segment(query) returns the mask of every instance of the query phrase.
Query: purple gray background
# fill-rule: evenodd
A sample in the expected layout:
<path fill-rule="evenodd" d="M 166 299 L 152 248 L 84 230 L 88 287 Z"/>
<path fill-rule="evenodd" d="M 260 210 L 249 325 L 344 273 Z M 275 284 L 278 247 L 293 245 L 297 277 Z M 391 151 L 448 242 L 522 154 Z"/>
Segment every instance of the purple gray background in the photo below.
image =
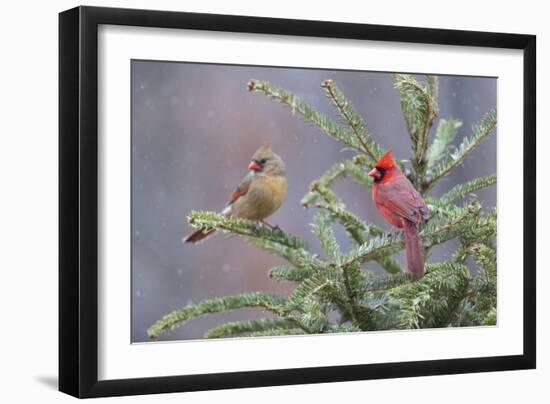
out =
<path fill-rule="evenodd" d="M 410 144 L 397 96 L 389 73 L 301 69 L 147 61 L 132 61 L 132 342 L 148 341 L 146 330 L 152 323 L 174 309 L 212 297 L 257 290 L 287 294 L 293 285 L 271 281 L 266 274 L 270 268 L 284 263 L 282 259 L 248 245 L 238 238 L 218 235 L 199 245 L 182 245 L 181 238 L 191 229 L 185 221 L 190 210 L 221 210 L 232 190 L 246 173 L 251 154 L 264 142 L 269 142 L 286 163 L 289 187 L 286 202 L 268 221 L 307 240 L 313 252 L 322 253 L 310 226 L 316 209 L 302 210 L 300 200 L 310 183 L 334 163 L 352 156 L 351 152 L 284 106 L 260 94 L 247 92 L 246 85 L 250 79 L 269 80 L 273 85 L 287 88 L 322 112 L 334 118 L 334 113 L 320 85 L 324 79 L 332 79 L 353 103 L 382 147 L 393 150 L 397 159 L 407 159 L 410 155 Z M 455 117 L 463 122 L 454 144 L 471 134 L 471 127 L 487 112 L 496 106 L 497 82 L 495 78 L 439 76 L 439 118 Z M 431 191 L 431 195 L 439 196 L 458 182 L 496 172 L 496 137 L 492 136 L 479 146 L 465 162 Z M 191 321 L 160 340 L 198 339 L 209 328 L 227 321 L 258 318 L 266 315 L 258 310 L 248 309 L 231 313 L 210 315 Z M 363 218 L 389 229 L 373 206 L 369 191 L 346 179 L 334 188 L 350 209 Z M 429 263 L 448 259 L 455 249 L 452 241 L 433 250 Z M 486 208 L 496 205 L 496 186 L 477 193 Z M 350 245 L 341 229 L 336 228 L 338 238 L 345 247 Z M 369 264 L 366 268 L 382 273 L 379 267 Z M 402 252 L 396 257 L 404 264 Z"/>

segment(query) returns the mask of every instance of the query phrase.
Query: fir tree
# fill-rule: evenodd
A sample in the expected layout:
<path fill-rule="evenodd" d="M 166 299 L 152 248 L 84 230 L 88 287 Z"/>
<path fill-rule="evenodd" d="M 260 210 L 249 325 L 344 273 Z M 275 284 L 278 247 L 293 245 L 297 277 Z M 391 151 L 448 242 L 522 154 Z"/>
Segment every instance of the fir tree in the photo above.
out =
<path fill-rule="evenodd" d="M 261 309 L 271 314 L 264 319 L 224 323 L 207 331 L 204 337 L 266 336 L 459 326 L 496 325 L 496 210 L 484 211 L 474 192 L 496 183 L 496 174 L 478 178 L 454 186 L 439 198 L 428 195 L 435 183 L 459 166 L 483 139 L 495 132 L 497 121 L 496 110 L 489 111 L 456 148 L 451 145 L 462 122 L 454 119 L 440 119 L 436 129 L 432 128 L 438 113 L 438 77 L 428 75 L 424 82 L 410 75 L 396 74 L 393 78 L 412 147 L 411 169 L 406 171 L 410 180 L 424 197 L 430 210 L 430 218 L 421 228 L 420 235 L 427 257 L 431 248 L 452 239 L 459 240 L 451 261 L 426 264 L 426 274 L 417 280 L 402 269 L 393 256 L 405 247 L 401 232 L 388 233 L 351 212 L 332 188 L 335 182 L 347 177 L 370 189 L 372 182 L 367 173 L 384 151 L 352 104 L 331 80 L 322 82 L 322 88 L 340 120 L 335 121 L 322 114 L 287 90 L 274 87 L 269 82 L 253 80 L 248 83 L 248 91 L 262 94 L 289 107 L 292 113 L 300 115 L 327 135 L 336 139 L 357 152 L 351 159 L 339 162 L 328 168 L 324 175 L 312 182 L 302 201 L 303 207 L 317 209 L 313 229 L 325 253 L 324 258 L 311 253 L 305 242 L 295 235 L 242 219 L 232 219 L 213 212 L 193 211 L 188 216 L 189 223 L 196 228 L 216 229 L 222 232 L 239 236 L 246 242 L 284 258 L 289 264 L 265 270 L 269 277 L 278 282 L 291 282 L 295 289 L 287 296 L 257 292 L 214 298 L 176 310 L 154 323 L 147 331 L 152 340 L 198 316 L 252 307 Z M 353 243 L 350 251 L 343 251 L 332 230 L 336 222 L 343 226 Z M 387 271 L 387 276 L 375 276 L 368 266 L 373 262 L 380 264 Z M 475 271 L 465 264 L 469 256 L 475 265 Z"/>

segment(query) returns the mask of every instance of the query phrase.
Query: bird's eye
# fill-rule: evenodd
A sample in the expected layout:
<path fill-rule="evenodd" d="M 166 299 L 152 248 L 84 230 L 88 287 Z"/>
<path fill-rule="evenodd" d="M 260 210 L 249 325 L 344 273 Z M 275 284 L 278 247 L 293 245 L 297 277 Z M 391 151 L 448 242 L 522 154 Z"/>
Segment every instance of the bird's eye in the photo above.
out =
<path fill-rule="evenodd" d="M 266 159 L 262 159 L 258 162 L 263 165 L 264 164 L 266 163 Z"/>

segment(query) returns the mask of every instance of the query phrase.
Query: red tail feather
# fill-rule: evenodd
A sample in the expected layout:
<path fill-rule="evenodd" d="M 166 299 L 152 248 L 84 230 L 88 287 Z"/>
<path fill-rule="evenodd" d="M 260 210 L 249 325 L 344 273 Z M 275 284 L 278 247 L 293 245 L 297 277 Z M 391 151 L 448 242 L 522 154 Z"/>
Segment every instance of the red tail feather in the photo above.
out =
<path fill-rule="evenodd" d="M 200 242 L 204 240 L 210 236 L 215 233 L 216 229 L 211 229 L 207 231 L 203 231 L 202 229 L 197 229 L 186 236 L 181 240 L 185 243 L 192 243 L 194 244 Z"/>
<path fill-rule="evenodd" d="M 403 227 L 405 239 L 406 255 L 408 271 L 418 277 L 421 277 L 424 273 L 424 264 L 422 247 L 418 233 L 418 225 L 415 223 L 405 219 L 403 219 Z"/>

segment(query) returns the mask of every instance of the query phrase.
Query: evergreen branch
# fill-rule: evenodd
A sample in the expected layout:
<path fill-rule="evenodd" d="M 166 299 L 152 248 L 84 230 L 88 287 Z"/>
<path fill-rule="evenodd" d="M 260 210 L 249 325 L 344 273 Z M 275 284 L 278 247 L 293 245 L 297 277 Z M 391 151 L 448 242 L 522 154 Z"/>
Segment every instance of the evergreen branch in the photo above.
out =
<path fill-rule="evenodd" d="M 249 243 L 255 246 L 283 257 L 296 266 L 303 268 L 309 268 L 322 266 L 322 263 L 308 252 L 306 242 L 297 237 L 278 229 L 274 229 L 261 223 L 238 218 L 230 218 L 213 212 L 203 211 L 192 211 L 188 218 L 189 223 L 196 228 L 209 229 L 216 229 L 242 236 Z"/>
<path fill-rule="evenodd" d="M 453 289 L 453 276 L 457 276 L 461 278 L 470 278 L 470 273 L 468 269 L 465 265 L 447 262 L 442 263 L 427 264 L 426 269 L 426 275 L 423 279 L 422 283 L 429 285 L 433 289 L 441 289 L 445 288 L 449 289 Z"/>
<path fill-rule="evenodd" d="M 473 135 L 469 138 L 465 138 L 456 151 L 451 153 L 440 163 L 430 169 L 430 178 L 426 184 L 424 184 L 424 190 L 427 192 L 434 184 L 438 180 L 446 175 L 455 168 L 462 163 L 469 153 L 496 128 L 497 122 L 496 110 L 493 110 L 484 116 L 481 122 L 473 128 Z"/>
<path fill-rule="evenodd" d="M 364 263 L 382 256 L 392 254 L 404 248 L 403 238 L 402 234 L 393 235 L 383 234 L 382 235 L 372 238 L 365 243 L 352 250 L 345 258 L 341 266 L 345 268 L 359 262 Z"/>
<path fill-rule="evenodd" d="M 335 278 L 333 273 L 331 277 L 330 271 L 326 273 L 317 273 L 311 277 L 307 278 L 300 283 L 289 296 L 286 303 L 286 313 L 289 313 L 295 310 L 298 311 L 302 311 L 304 307 L 308 302 L 322 291 L 326 292 L 326 291 L 338 297 L 338 290 L 336 286 L 338 282 Z"/>
<path fill-rule="evenodd" d="M 250 335 L 251 333 L 255 333 L 268 331 L 272 332 L 276 330 L 284 331 L 297 328 L 297 322 L 289 318 L 265 318 L 258 320 L 249 320 L 230 322 L 212 328 L 207 331 L 204 336 L 208 338 L 236 337 Z"/>
<path fill-rule="evenodd" d="M 301 248 L 297 249 L 268 240 L 264 240 L 259 238 L 247 238 L 246 241 L 251 244 L 259 248 L 284 258 L 297 267 L 306 270 L 314 270 L 324 267 L 324 262 L 320 260 L 306 250 Z"/>
<path fill-rule="evenodd" d="M 385 256 L 375 259 L 375 260 L 384 270 L 390 274 L 398 274 L 403 273 L 403 270 L 398 262 L 390 256 Z"/>
<path fill-rule="evenodd" d="M 327 195 L 328 192 L 336 180 L 346 178 L 349 174 L 358 184 L 370 189 L 372 184 L 372 180 L 365 172 L 359 164 L 361 164 L 359 159 L 354 158 L 351 160 L 346 160 L 336 164 L 331 167 L 319 178 L 311 183 L 309 188 L 309 192 L 302 198 L 301 203 L 306 208 L 320 197 L 323 197 L 329 201 L 334 201 L 338 199 L 333 194 Z"/>
<path fill-rule="evenodd" d="M 334 105 L 336 109 L 351 128 L 357 139 L 362 145 L 365 153 L 370 157 L 372 164 L 375 164 L 383 154 L 383 152 L 377 144 L 373 141 L 372 136 L 367 130 L 363 120 L 351 103 L 333 82 L 332 80 L 325 80 L 322 85 L 326 92 L 328 97 Z"/>
<path fill-rule="evenodd" d="M 377 236 L 383 233 L 380 229 L 373 225 L 365 223 L 350 212 L 346 210 L 344 206 L 335 204 L 331 204 L 323 202 L 318 202 L 316 206 L 325 210 L 328 211 L 332 218 L 338 220 L 344 227 L 350 236 L 358 246 L 366 242 L 365 232 Z M 391 256 L 383 256 L 375 260 L 389 273 L 394 274 L 403 272 L 400 266 Z"/>
<path fill-rule="evenodd" d="M 281 296 L 259 292 L 252 292 L 238 295 L 234 295 L 210 299 L 205 300 L 195 305 L 190 305 L 174 311 L 166 315 L 151 326 L 147 331 L 150 338 L 154 339 L 163 334 L 174 329 L 193 318 L 206 314 L 222 312 L 249 307 L 259 307 L 278 314 L 283 312 L 285 301 Z"/>
<path fill-rule="evenodd" d="M 310 184 L 308 193 L 302 198 L 301 203 L 303 207 L 307 208 L 311 204 L 315 202 L 322 194 L 324 190 L 328 190 L 333 184 L 337 179 L 345 177 L 348 167 L 348 161 L 344 161 L 336 164 L 329 168 L 321 177 L 314 181 Z"/>
<path fill-rule="evenodd" d="M 490 309 L 490 310 L 482 321 L 480 325 L 488 326 L 492 326 L 496 325 L 497 321 L 497 312 L 496 307 L 494 307 Z"/>
<path fill-rule="evenodd" d="M 464 198 L 468 194 L 495 184 L 497 180 L 496 175 L 493 174 L 488 176 L 480 177 L 465 183 L 459 184 L 454 187 L 440 198 L 440 203 L 444 204 L 448 204 L 452 202 L 457 199 Z"/>
<path fill-rule="evenodd" d="M 278 229 L 274 229 L 261 223 L 238 218 L 231 218 L 214 212 L 204 211 L 192 211 L 188 217 L 188 221 L 193 227 L 207 230 L 216 229 L 250 238 L 253 238 L 265 240 L 292 248 L 299 249 L 306 249 L 307 245 L 304 241 L 293 235 L 284 232 Z"/>
<path fill-rule="evenodd" d="M 370 189 L 372 185 L 372 179 L 364 169 L 364 161 L 359 154 L 352 158 L 351 162 L 344 162 L 346 170 L 346 174 L 349 174 L 354 181 L 358 184 L 368 189 Z"/>
<path fill-rule="evenodd" d="M 400 327 L 405 328 L 439 327 L 446 326 L 455 320 L 457 310 L 467 294 L 470 276 L 468 268 L 462 264 L 450 263 L 439 263 L 426 266 L 426 274 L 416 282 L 407 284 L 390 289 L 389 296 L 400 300 Z"/>
<path fill-rule="evenodd" d="M 493 249 L 492 244 L 497 232 L 497 221 L 496 210 L 494 210 L 486 215 L 476 214 L 472 221 L 471 225 L 460 236 L 461 245 L 455 252 L 453 255 L 453 262 L 464 263 L 469 256 L 477 257 L 475 249 L 481 244 L 486 246 L 490 249 L 485 251 L 495 250 Z M 488 257 L 487 259 L 492 260 L 495 267 L 494 269 L 496 274 L 496 252 Z M 479 262 L 478 258 L 475 259 Z"/>
<path fill-rule="evenodd" d="M 358 271 L 358 268 L 355 268 L 351 265 L 344 266 L 340 266 L 344 282 L 345 293 L 348 306 L 349 306 L 349 313 L 353 324 L 357 325 L 358 323 L 357 308 L 355 298 L 355 290 L 357 289 L 352 286 L 351 271 Z"/>
<path fill-rule="evenodd" d="M 397 299 L 390 299 L 386 290 L 379 293 L 367 293 L 360 303 L 364 309 L 361 314 L 362 326 L 363 330 L 377 330 L 400 329 L 400 301 Z"/>
<path fill-rule="evenodd" d="M 286 266 L 279 266 L 272 268 L 269 272 L 269 277 L 276 280 L 281 281 L 301 282 L 309 276 L 311 275 L 311 271 L 303 268 L 297 268 Z"/>
<path fill-rule="evenodd" d="M 332 137 L 360 152 L 364 152 L 362 144 L 357 139 L 354 133 L 345 129 L 322 114 L 317 111 L 309 104 L 296 97 L 293 93 L 285 89 L 272 87 L 269 82 L 252 80 L 248 82 L 248 90 L 262 93 L 275 100 L 291 108 L 292 113 L 298 113 L 307 120 Z"/>
<path fill-rule="evenodd" d="M 280 336 L 301 335 L 308 334 L 308 332 L 302 329 L 298 328 L 293 328 L 291 329 L 268 329 L 261 331 L 251 332 L 240 335 L 242 337 L 269 337 Z"/>
<path fill-rule="evenodd" d="M 367 168 L 369 172 L 372 167 L 371 159 L 367 156 L 363 154 L 357 154 L 351 159 L 353 163 L 359 167 L 366 168 Z M 370 187 L 370 186 L 372 182 L 372 178 L 370 177 L 362 170 L 368 180 L 368 184 L 365 186 Z"/>
<path fill-rule="evenodd" d="M 488 245 L 480 242 L 474 244 L 469 248 L 470 252 L 480 269 L 474 278 L 473 283 L 473 294 L 477 297 L 471 301 L 472 311 L 478 323 L 485 325 L 496 325 L 497 291 L 496 253 L 496 250 Z"/>
<path fill-rule="evenodd" d="M 444 153 L 449 147 L 454 139 L 459 128 L 462 126 L 462 122 L 452 119 L 446 120 L 442 118 L 439 122 L 434 139 L 428 150 L 427 154 L 428 166 L 431 167 L 442 157 Z"/>
<path fill-rule="evenodd" d="M 439 112 L 437 104 L 437 101 L 439 97 L 438 84 L 438 77 L 434 75 L 428 75 L 426 76 L 427 82 L 427 89 L 428 94 L 432 99 L 436 101 L 435 110 L 436 116 Z"/>
<path fill-rule="evenodd" d="M 301 203 L 303 207 L 307 209 L 311 203 L 321 198 L 325 200 L 328 204 L 335 204 L 342 205 L 343 203 L 341 199 L 335 195 L 335 193 L 327 186 L 322 183 L 317 181 L 313 181 L 310 185 L 308 193 L 302 198 Z"/>
<path fill-rule="evenodd" d="M 486 244 L 482 243 L 478 243 L 471 246 L 470 250 L 474 258 L 479 265 L 480 269 L 482 269 L 484 273 L 483 274 L 485 283 L 492 283 L 490 277 L 496 277 L 496 250 L 490 246 Z"/>
<path fill-rule="evenodd" d="M 402 74 L 394 74 L 394 86 L 401 98 L 401 105 L 410 137 L 414 144 L 415 158 L 415 165 L 420 168 L 424 166 L 424 161 L 428 138 L 428 133 L 438 112 L 435 87 L 436 84 L 435 79 L 429 79 L 426 87 L 422 86 L 412 75 Z"/>
<path fill-rule="evenodd" d="M 421 240 L 428 242 L 428 248 L 442 243 L 458 236 L 463 236 L 466 232 L 470 231 L 477 222 L 481 206 L 474 201 L 464 208 L 454 207 L 449 207 L 438 212 L 438 217 L 422 229 L 420 233 Z"/>
<path fill-rule="evenodd" d="M 357 244 L 363 244 L 365 240 L 363 232 L 371 227 L 366 223 L 340 205 L 325 203 L 327 202 L 318 202 L 315 206 L 328 212 L 333 220 L 338 220 Z"/>
<path fill-rule="evenodd" d="M 324 251 L 333 262 L 340 263 L 341 255 L 340 247 L 336 239 L 332 226 L 332 221 L 328 215 L 323 210 L 318 210 L 316 215 L 313 230 L 319 240 Z"/>
<path fill-rule="evenodd" d="M 395 288 L 395 287 L 414 282 L 419 278 L 409 273 L 399 273 L 399 274 L 368 280 L 364 287 L 367 292 L 378 292 L 386 290 Z"/>
<path fill-rule="evenodd" d="M 327 330 L 328 333 L 341 333 L 358 332 L 362 331 L 360 328 L 353 324 L 339 324 L 337 325 L 330 325 Z"/>
<path fill-rule="evenodd" d="M 304 301 L 302 309 L 297 316 L 292 316 L 300 325 L 303 330 L 310 334 L 325 332 L 330 322 L 327 315 L 328 306 L 325 301 L 332 301 L 337 298 L 326 293 L 330 292 L 331 288 L 329 288 L 319 291 L 317 298 Z"/>
<path fill-rule="evenodd" d="M 362 155 L 357 155 L 351 161 L 347 160 L 334 165 L 324 174 L 318 180 L 314 181 L 310 184 L 309 191 L 301 200 L 301 204 L 306 208 L 316 201 L 316 207 L 326 210 L 333 219 L 337 220 L 345 227 L 357 244 L 363 244 L 365 241 L 362 232 L 365 231 L 371 235 L 379 236 L 384 232 L 375 225 L 363 221 L 355 215 L 347 210 L 344 204 L 340 198 L 336 196 L 330 188 L 338 178 L 344 178 L 350 173 L 357 183 L 369 188 L 372 184 L 372 180 L 364 171 L 361 167 L 367 164 Z"/>
<path fill-rule="evenodd" d="M 466 231 L 471 222 L 468 220 L 474 212 L 479 212 L 479 208 L 470 206 L 465 209 L 455 209 L 446 213 L 449 215 L 448 221 L 434 221 L 425 226 L 420 233 L 420 238 L 424 241 L 428 241 L 428 247 L 451 239 Z M 345 258 L 341 265 L 345 267 L 353 264 L 358 261 L 362 263 L 377 259 L 381 256 L 393 254 L 404 248 L 404 242 L 402 233 L 394 235 L 384 233 L 371 239 L 350 252 Z"/>

